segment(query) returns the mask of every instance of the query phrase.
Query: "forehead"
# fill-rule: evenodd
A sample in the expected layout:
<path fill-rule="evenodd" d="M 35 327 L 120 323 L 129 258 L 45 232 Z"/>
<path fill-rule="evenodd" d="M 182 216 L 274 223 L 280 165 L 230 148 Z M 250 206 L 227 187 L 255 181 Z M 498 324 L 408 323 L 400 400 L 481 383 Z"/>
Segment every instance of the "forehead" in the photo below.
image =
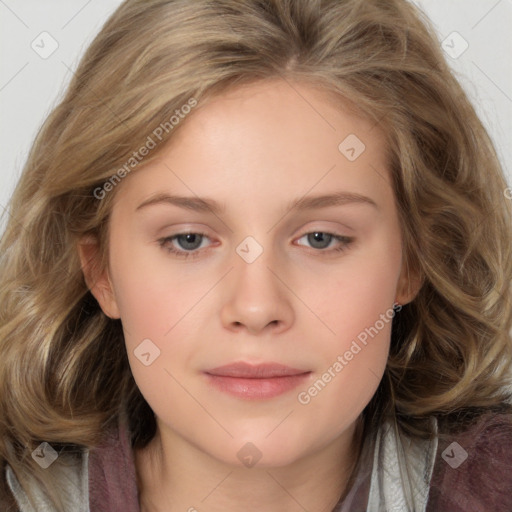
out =
<path fill-rule="evenodd" d="M 198 105 L 155 160 L 132 173 L 123 180 L 121 195 L 134 201 L 164 190 L 188 195 L 217 196 L 221 202 L 229 204 L 239 198 L 293 198 L 309 193 L 319 193 L 342 187 L 349 191 L 369 195 L 385 195 L 391 193 L 387 165 L 387 149 L 383 132 L 370 121 L 364 119 L 343 106 L 343 102 L 317 87 L 280 80 L 256 83 L 230 90 Z"/>
<path fill-rule="evenodd" d="M 317 85 L 276 80 L 258 82 L 229 90 L 209 99 L 198 107 L 185 123 L 185 129 L 180 130 L 168 145 L 169 149 L 187 142 L 189 146 L 194 144 L 193 138 L 198 137 L 203 145 L 210 142 L 212 148 L 226 147 L 241 149 L 263 144 L 266 151 L 262 155 L 269 159 L 282 157 L 287 142 L 286 150 L 294 147 L 294 153 L 285 156 L 291 160 L 295 154 L 302 155 L 302 150 L 317 154 L 323 151 L 337 156 L 340 151 L 339 144 L 351 135 L 354 142 L 358 137 L 370 151 L 386 151 L 384 134 L 370 121 L 357 114 L 354 105 Z M 355 156 L 341 151 L 345 157 Z"/>

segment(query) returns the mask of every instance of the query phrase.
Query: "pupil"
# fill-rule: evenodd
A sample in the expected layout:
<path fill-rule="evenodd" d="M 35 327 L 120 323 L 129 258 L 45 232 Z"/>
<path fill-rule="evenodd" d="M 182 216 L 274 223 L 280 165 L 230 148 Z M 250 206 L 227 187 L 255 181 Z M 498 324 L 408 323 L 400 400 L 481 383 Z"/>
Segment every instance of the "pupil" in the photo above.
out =
<path fill-rule="evenodd" d="M 332 235 L 320 232 L 316 232 L 308 235 L 308 240 L 312 247 L 319 248 L 323 248 L 328 247 L 332 237 Z"/>
<path fill-rule="evenodd" d="M 182 248 L 187 249 L 195 249 L 199 247 L 201 242 L 201 236 L 196 234 L 191 233 L 193 234 L 189 234 L 179 235 L 178 241 Z"/>

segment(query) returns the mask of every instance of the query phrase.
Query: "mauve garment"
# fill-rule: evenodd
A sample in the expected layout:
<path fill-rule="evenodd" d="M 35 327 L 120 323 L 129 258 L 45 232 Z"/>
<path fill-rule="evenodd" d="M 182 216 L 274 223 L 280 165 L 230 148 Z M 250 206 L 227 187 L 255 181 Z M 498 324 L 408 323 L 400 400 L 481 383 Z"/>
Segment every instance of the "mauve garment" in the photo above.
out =
<path fill-rule="evenodd" d="M 140 512 L 134 458 L 127 430 L 120 426 L 117 431 L 112 430 L 99 448 L 89 450 L 89 464 L 88 468 L 89 484 L 89 500 L 90 512 Z"/>
<path fill-rule="evenodd" d="M 447 440 L 439 441 L 426 512 L 512 512 L 512 415 L 504 414 L 486 414 L 473 426 L 465 432 Z M 120 427 L 118 432 L 112 432 L 97 450 L 91 450 L 89 456 L 89 478 L 90 512 L 140 512 L 133 455 L 126 430 Z M 351 494 L 354 499 L 348 508 L 352 512 L 365 512 L 368 489 L 368 479 L 371 468 L 365 468 L 357 482 L 358 491 Z M 461 448 L 465 450 L 468 458 L 455 468 L 454 457 L 460 458 Z M 444 459 L 442 454 L 454 442 L 458 443 L 447 450 Z M 335 510 L 341 510 L 343 503 L 339 503 Z M 448 464 L 445 460 L 452 460 L 452 465 Z"/>
<path fill-rule="evenodd" d="M 487 414 L 474 427 L 452 439 L 439 441 L 438 452 L 431 482 L 427 512 L 512 512 L 512 415 L 504 414 Z M 453 457 L 460 449 L 456 446 L 449 446 L 455 441 L 466 451 L 467 457 L 459 467 L 453 468 L 446 461 Z M 446 450 L 445 459 L 441 456 Z"/>

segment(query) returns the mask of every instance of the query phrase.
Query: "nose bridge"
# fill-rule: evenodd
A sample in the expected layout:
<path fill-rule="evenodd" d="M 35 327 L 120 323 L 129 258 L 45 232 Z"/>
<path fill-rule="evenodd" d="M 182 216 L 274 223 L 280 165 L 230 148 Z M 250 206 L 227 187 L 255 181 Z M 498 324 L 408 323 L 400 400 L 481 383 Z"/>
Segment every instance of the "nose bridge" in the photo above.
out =
<path fill-rule="evenodd" d="M 293 322 L 293 309 L 286 288 L 275 275 L 279 275 L 281 266 L 276 255 L 272 253 L 269 242 L 266 248 L 253 237 L 246 237 L 237 247 L 234 256 L 234 267 L 229 279 L 230 284 L 222 305 L 221 318 L 225 328 L 236 329 L 245 328 L 254 333 L 264 329 L 268 326 L 273 326 L 273 329 L 286 329 Z"/>

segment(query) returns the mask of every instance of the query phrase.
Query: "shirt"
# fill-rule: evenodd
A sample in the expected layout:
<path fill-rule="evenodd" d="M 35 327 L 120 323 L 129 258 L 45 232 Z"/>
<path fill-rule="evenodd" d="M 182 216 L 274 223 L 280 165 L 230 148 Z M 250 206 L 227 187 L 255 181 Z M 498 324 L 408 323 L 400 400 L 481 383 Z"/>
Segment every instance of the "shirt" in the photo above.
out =
<path fill-rule="evenodd" d="M 488 413 L 466 431 L 449 439 L 440 438 L 436 435 L 430 440 L 403 438 L 387 422 L 380 427 L 372 451 L 363 447 L 359 469 L 353 484 L 345 499 L 337 504 L 332 512 L 512 512 L 512 415 Z M 110 431 L 101 445 L 92 449 L 84 449 L 80 457 L 65 456 L 67 467 L 57 474 L 67 492 L 67 509 L 72 512 L 140 512 L 133 451 L 128 430 L 121 425 Z M 38 499 L 36 511 L 30 505 L 11 468 L 7 465 L 5 476 L 21 512 L 54 512 L 42 492 L 36 488 Z"/>

